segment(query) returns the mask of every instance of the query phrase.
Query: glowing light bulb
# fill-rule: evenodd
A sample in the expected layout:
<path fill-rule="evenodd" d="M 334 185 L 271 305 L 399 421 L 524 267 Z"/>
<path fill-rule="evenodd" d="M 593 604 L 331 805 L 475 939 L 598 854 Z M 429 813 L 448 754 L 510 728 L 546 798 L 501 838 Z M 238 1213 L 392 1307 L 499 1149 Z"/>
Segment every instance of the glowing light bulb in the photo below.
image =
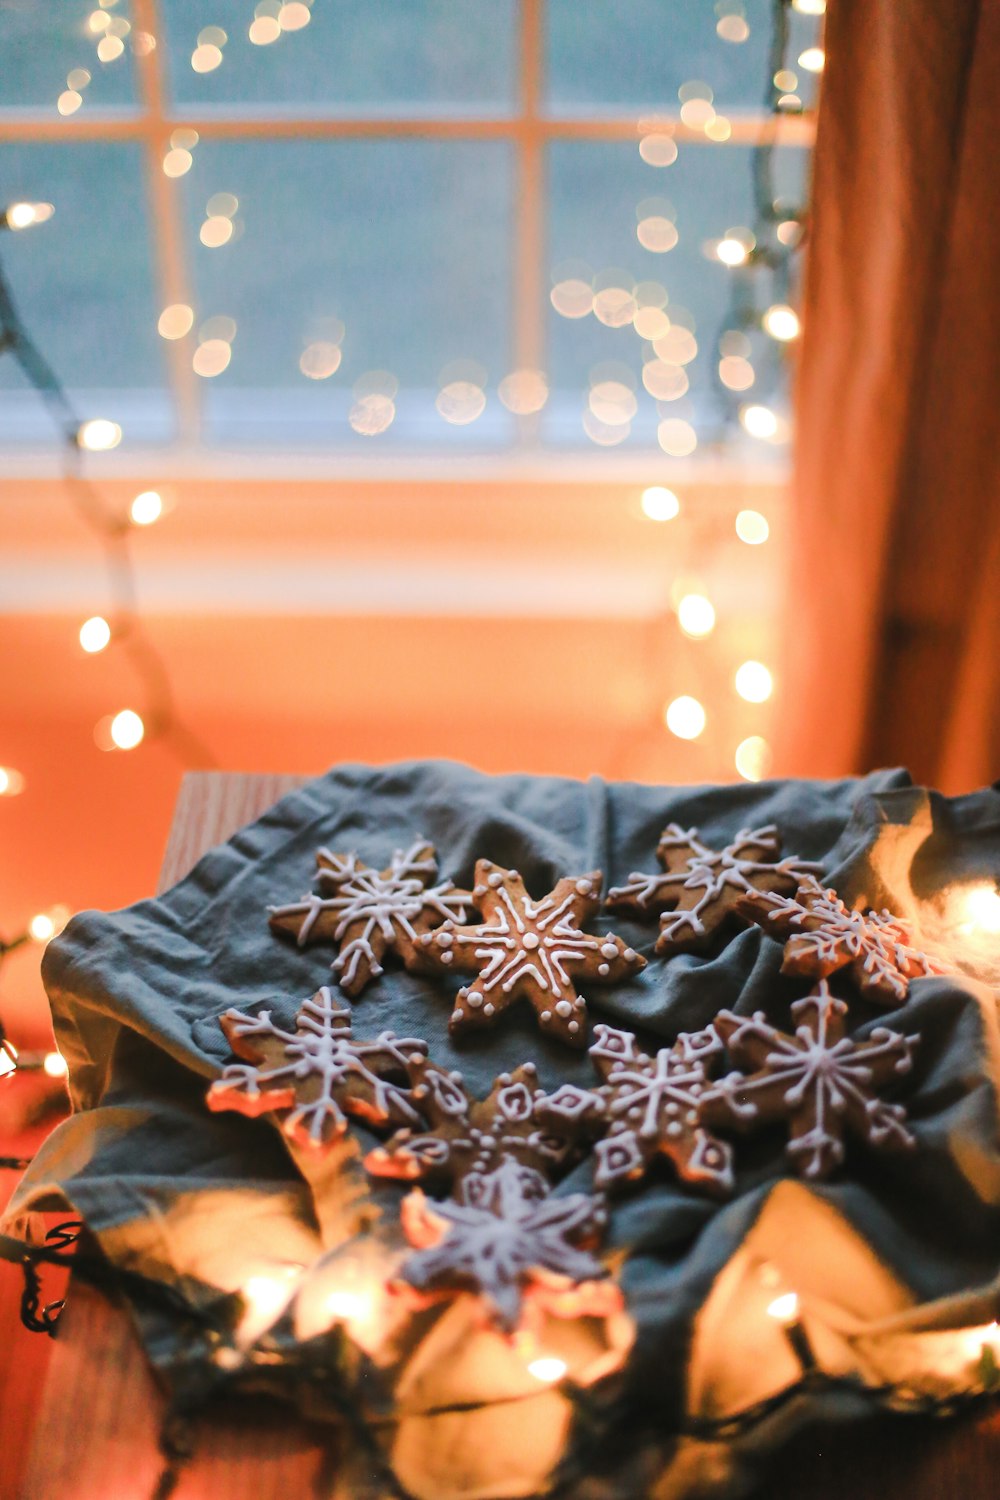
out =
<path fill-rule="evenodd" d="M 9 230 L 20 230 L 45 222 L 53 216 L 55 210 L 52 204 L 40 202 L 16 202 L 5 209 L 4 220 Z"/>
<path fill-rule="evenodd" d="M 799 1312 L 799 1298 L 795 1292 L 788 1292 L 777 1297 L 768 1305 L 767 1310 L 768 1315 L 777 1321 L 787 1326 L 793 1323 L 797 1320 Z"/>
<path fill-rule="evenodd" d="M 118 446 L 122 438 L 122 428 L 116 423 L 102 417 L 85 421 L 77 431 L 76 438 L 80 447 L 92 452 L 108 451 Z"/>
<path fill-rule="evenodd" d="M 89 654 L 95 654 L 105 649 L 111 640 L 111 628 L 107 620 L 100 616 L 88 618 L 81 626 L 79 632 L 79 639 L 82 649 Z"/>
<path fill-rule="evenodd" d="M 288 3 L 283 4 L 278 16 L 278 21 L 282 30 L 291 32 L 301 29 L 308 25 L 311 19 L 311 13 L 308 5 L 301 0 L 288 0 Z"/>
<path fill-rule="evenodd" d="M 658 522 L 665 522 L 675 518 L 680 512 L 680 503 L 674 491 L 662 486 L 651 486 L 643 491 L 640 500 L 642 511 L 648 519 Z"/>
<path fill-rule="evenodd" d="M 280 1311 L 287 1299 L 289 1292 L 288 1279 L 264 1275 L 255 1275 L 248 1278 L 242 1288 L 242 1294 L 256 1318 L 272 1318 Z"/>
<path fill-rule="evenodd" d="M 164 174 L 172 178 L 180 177 L 189 171 L 193 163 L 193 158 L 188 148 L 174 147 L 165 154 L 162 165 Z"/>
<path fill-rule="evenodd" d="M 145 733 L 145 728 L 141 715 L 130 709 L 125 709 L 116 714 L 111 721 L 110 736 L 114 745 L 120 750 L 130 750 L 140 745 Z"/>
<path fill-rule="evenodd" d="M 772 674 L 766 666 L 758 661 L 748 660 L 739 667 L 735 675 L 735 687 L 738 694 L 746 701 L 760 704 L 770 698 L 773 690 L 773 681 Z"/>
<path fill-rule="evenodd" d="M 31 920 L 28 927 L 28 931 L 32 940 L 41 943 L 46 943 L 63 929 L 69 916 L 68 908 L 58 905 L 47 912 L 37 913 Z"/>
<path fill-rule="evenodd" d="M 147 526 L 155 523 L 161 516 L 163 512 L 163 502 L 161 496 L 154 490 L 142 492 L 133 499 L 129 512 L 132 523 L 138 526 Z"/>
<path fill-rule="evenodd" d="M 746 245 L 734 238 L 726 237 L 719 241 L 715 248 L 716 257 L 727 266 L 734 267 L 745 263 L 748 259 L 749 251 Z"/>
<path fill-rule="evenodd" d="M 716 622 L 716 612 L 711 602 L 706 596 L 695 593 L 683 595 L 677 606 L 678 623 L 684 634 L 694 638 L 703 638 L 712 632 Z"/>
<path fill-rule="evenodd" d="M 736 770 L 743 779 L 754 782 L 765 777 L 771 765 L 771 750 L 766 740 L 760 736 L 750 736 L 742 741 L 737 748 L 734 757 Z"/>
<path fill-rule="evenodd" d="M 775 304 L 768 308 L 763 316 L 762 323 L 765 330 L 770 336 L 779 341 L 784 342 L 796 339 L 801 331 L 800 319 L 794 309 L 785 304 Z"/>
<path fill-rule="evenodd" d="M 792 0 L 792 8 L 802 14 L 817 16 L 825 14 L 826 8 L 826 0 Z"/>
<path fill-rule="evenodd" d="M 700 702 L 691 696 L 683 695 L 671 701 L 665 712 L 666 727 L 677 737 L 688 740 L 694 739 L 701 735 L 706 725 L 706 713 Z"/>
<path fill-rule="evenodd" d="M 5 1038 L 0 1044 L 0 1078 L 13 1074 L 16 1070 L 17 1053 L 13 1045 Z"/>
<path fill-rule="evenodd" d="M 977 931 L 988 934 L 1000 934 L 1000 893 L 992 883 L 984 882 L 970 886 L 960 894 L 959 909 L 962 920 L 958 930 L 964 933 L 971 933 Z"/>
<path fill-rule="evenodd" d="M 26 783 L 22 773 L 11 767 L 0 767 L 0 796 L 7 796 L 11 797 L 19 795 L 24 789 Z"/>
<path fill-rule="evenodd" d="M 214 70 L 220 66 L 223 60 L 223 54 L 221 48 L 214 44 L 210 43 L 199 45 L 193 52 L 191 58 L 191 67 L 196 73 L 203 74 Z"/>
<path fill-rule="evenodd" d="M 825 65 L 825 56 L 824 49 L 818 46 L 805 49 L 798 57 L 799 66 L 809 72 L 818 73 L 822 72 Z"/>
<path fill-rule="evenodd" d="M 54 1078 L 65 1077 L 68 1073 L 68 1065 L 64 1057 L 57 1051 L 53 1051 L 46 1054 L 43 1063 L 43 1069 L 48 1076 Z"/>
<path fill-rule="evenodd" d="M 335 1289 L 325 1299 L 326 1310 L 333 1319 L 340 1321 L 356 1321 L 364 1318 L 371 1312 L 372 1298 L 360 1292 L 347 1289 Z"/>
<path fill-rule="evenodd" d="M 778 421 L 775 413 L 768 407 L 762 405 L 754 404 L 742 408 L 740 412 L 740 420 L 748 434 L 756 438 L 765 439 L 772 438 L 778 431 Z"/>
<path fill-rule="evenodd" d="M 564 1360 L 553 1356 L 542 1356 L 532 1360 L 527 1366 L 528 1372 L 535 1378 L 541 1382 L 553 1384 L 561 1379 L 567 1374 L 568 1366 Z"/>
<path fill-rule="evenodd" d="M 738 538 L 746 544 L 751 546 L 760 545 L 767 541 L 769 536 L 769 524 L 766 518 L 760 513 L 751 509 L 745 509 L 738 513 L 735 522 L 735 528 Z"/>

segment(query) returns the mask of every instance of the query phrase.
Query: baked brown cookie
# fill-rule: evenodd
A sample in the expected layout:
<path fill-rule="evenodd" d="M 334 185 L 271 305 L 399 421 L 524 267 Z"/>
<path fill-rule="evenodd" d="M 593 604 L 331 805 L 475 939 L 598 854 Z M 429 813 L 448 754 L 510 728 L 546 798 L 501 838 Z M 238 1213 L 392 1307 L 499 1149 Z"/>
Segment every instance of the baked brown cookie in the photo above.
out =
<path fill-rule="evenodd" d="M 212 1111 L 234 1110 L 249 1116 L 278 1112 L 283 1132 L 300 1146 L 325 1150 L 346 1131 L 348 1114 L 375 1124 L 419 1124 L 420 1116 L 411 1097 L 408 1069 L 414 1058 L 426 1053 L 425 1041 L 398 1037 L 386 1030 L 371 1042 L 353 1039 L 350 1006 L 338 1006 L 330 987 L 324 986 L 300 1007 L 293 1032 L 276 1025 L 267 1009 L 254 1016 L 232 1009 L 220 1017 L 220 1025 L 240 1063 L 228 1064 L 209 1090 L 206 1102 Z"/>
<path fill-rule="evenodd" d="M 519 998 L 532 1003 L 543 1031 L 574 1047 L 586 1046 L 586 1005 L 575 989 L 576 981 L 609 984 L 632 977 L 645 966 L 645 960 L 617 936 L 588 934 L 581 926 L 600 909 L 601 872 L 561 879 L 550 893 L 536 901 L 528 895 L 520 874 L 483 859 L 477 861 L 472 899 L 485 918 L 479 925 L 459 926 L 450 921 L 420 938 L 420 952 L 435 968 L 476 972 L 476 981 L 458 991 L 449 1028 L 454 1035 L 494 1024 L 498 1016 Z"/>
<path fill-rule="evenodd" d="M 390 949 L 408 970 L 416 966 L 416 944 L 421 936 L 445 920 L 465 920 L 470 893 L 454 888 L 450 881 L 435 883 L 438 867 L 433 846 L 419 838 L 406 850 L 395 850 L 388 867 L 380 872 L 363 864 L 355 853 L 337 854 L 323 847 L 317 852 L 318 880 L 324 894 L 311 894 L 294 903 L 268 908 L 271 929 L 294 937 L 300 948 L 317 941 L 337 944 L 340 951 L 331 966 L 343 991 L 353 997 L 383 971 L 382 960 Z"/>
<path fill-rule="evenodd" d="M 905 1002 L 912 979 L 947 972 L 946 968 L 912 946 L 910 930 L 906 923 L 886 910 L 868 913 L 848 909 L 833 889 L 825 889 L 815 878 L 805 878 L 791 898 L 758 891 L 743 898 L 739 904 L 740 914 L 760 925 L 768 935 L 785 943 L 782 973 L 820 979 L 846 966 L 868 1000 L 892 1008 Z"/>
<path fill-rule="evenodd" d="M 821 979 L 816 991 L 791 1006 L 796 1032 L 790 1036 L 770 1024 L 762 1011 L 744 1018 L 723 1010 L 715 1017 L 714 1026 L 740 1071 L 721 1078 L 701 1100 L 702 1117 L 719 1127 L 730 1124 L 749 1131 L 779 1119 L 789 1121 L 788 1156 L 802 1176 L 824 1178 L 844 1160 L 844 1135 L 849 1131 L 876 1149 L 911 1149 L 916 1143 L 905 1124 L 905 1109 L 880 1098 L 883 1091 L 909 1072 L 919 1035 L 906 1036 L 879 1026 L 863 1042 L 846 1037 L 846 1003 L 832 996 L 826 981 Z"/>
<path fill-rule="evenodd" d="M 781 842 L 775 825 L 743 830 L 722 850 L 713 850 L 701 841 L 698 828 L 683 829 L 673 822 L 666 827 L 658 845 L 657 856 L 664 869 L 664 875 L 633 872 L 624 886 L 611 889 L 606 900 L 610 909 L 646 916 L 660 913 L 660 932 L 655 951 L 662 954 L 706 946 L 720 927 L 740 915 L 739 901 L 753 891 L 794 892 L 801 878 L 820 866 L 791 857 L 778 860 Z"/>

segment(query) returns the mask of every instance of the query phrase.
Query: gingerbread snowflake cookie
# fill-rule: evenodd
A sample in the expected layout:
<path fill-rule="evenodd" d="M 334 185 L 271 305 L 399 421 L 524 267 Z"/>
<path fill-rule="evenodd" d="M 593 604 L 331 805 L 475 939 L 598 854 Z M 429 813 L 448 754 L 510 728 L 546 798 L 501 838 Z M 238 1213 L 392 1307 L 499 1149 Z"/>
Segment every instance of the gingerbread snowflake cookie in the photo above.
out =
<path fill-rule="evenodd" d="M 698 828 L 684 829 L 672 822 L 664 831 L 656 851 L 665 874 L 632 873 L 625 885 L 608 891 L 608 908 L 644 916 L 660 915 L 660 933 L 655 949 L 660 954 L 705 946 L 720 927 L 741 913 L 738 902 L 750 893 L 758 891 L 793 893 L 801 879 L 819 866 L 792 857 L 778 858 L 782 841 L 773 825 L 743 830 L 722 850 L 713 850 L 701 840 Z"/>
<path fill-rule="evenodd" d="M 411 1038 L 399 1038 L 387 1030 L 370 1042 L 353 1039 L 350 1006 L 338 1006 L 329 987 L 323 987 L 300 1007 L 293 1032 L 275 1024 L 268 1009 L 253 1017 L 233 1008 L 219 1019 L 232 1050 L 243 1061 L 227 1065 L 208 1091 L 207 1102 L 212 1111 L 234 1110 L 249 1116 L 278 1112 L 284 1133 L 297 1144 L 320 1151 L 328 1147 L 346 1131 L 348 1114 L 373 1124 L 419 1125 L 421 1118 L 411 1098 L 408 1069 L 414 1059 L 426 1053 L 426 1042 Z"/>
<path fill-rule="evenodd" d="M 777 1120 L 788 1120 L 790 1136 L 786 1152 L 800 1173 L 809 1178 L 824 1178 L 844 1160 L 844 1137 L 848 1131 L 878 1149 L 906 1149 L 915 1146 L 902 1105 L 886 1102 L 880 1095 L 911 1071 L 913 1050 L 920 1038 L 877 1027 L 866 1040 L 856 1041 L 845 1034 L 846 1003 L 832 996 L 826 981 L 821 979 L 815 992 L 791 1006 L 796 1029 L 791 1036 L 774 1027 L 760 1011 L 748 1018 L 721 1011 L 713 1023 L 739 1070 L 719 1080 L 701 1102 L 702 1118 L 721 1128 L 728 1123 L 749 1131 Z"/>
<path fill-rule="evenodd" d="M 400 1275 L 410 1287 L 431 1297 L 470 1290 L 479 1294 L 493 1323 L 512 1334 L 523 1321 L 526 1298 L 537 1306 L 565 1314 L 600 1316 L 616 1312 L 622 1304 L 619 1290 L 607 1277 L 607 1269 L 590 1251 L 605 1229 L 606 1215 L 602 1199 L 587 1194 L 553 1195 L 541 1174 L 507 1156 L 490 1172 L 465 1178 L 457 1198 L 445 1202 L 427 1198 L 418 1188 L 403 1201 L 402 1218 L 405 1234 L 417 1251 L 404 1262 Z"/>
<path fill-rule="evenodd" d="M 340 948 L 331 966 L 343 990 L 353 997 L 383 971 L 382 959 L 392 949 L 407 969 L 414 967 L 418 939 L 444 921 L 464 921 L 470 893 L 454 888 L 450 881 L 436 882 L 438 868 L 433 846 L 419 838 L 406 850 L 395 850 L 388 867 L 380 872 L 363 864 L 355 853 L 337 854 L 323 847 L 317 854 L 318 880 L 322 893 L 306 895 L 300 902 L 268 908 L 271 929 L 294 937 L 299 947 L 315 942 L 331 942 Z"/>
<path fill-rule="evenodd" d="M 475 1028 L 488 1027 L 517 999 L 530 1001 L 545 1032 L 572 1046 L 586 1046 L 586 1003 L 576 990 L 576 982 L 611 984 L 634 976 L 645 966 L 645 960 L 617 936 L 589 934 L 582 927 L 600 909 L 601 872 L 561 879 L 550 893 L 536 901 L 528 895 L 520 874 L 481 858 L 476 865 L 473 901 L 483 914 L 483 922 L 465 927 L 449 921 L 420 937 L 420 950 L 427 962 L 443 970 L 472 971 L 478 977 L 458 991 L 449 1029 L 456 1035 Z"/>
<path fill-rule="evenodd" d="M 554 1310 L 569 1300 L 576 1312 L 610 1312 L 620 1306 L 620 1295 L 600 1262 L 589 1253 L 605 1224 L 604 1200 L 590 1195 L 551 1196 L 551 1179 L 565 1167 L 594 1116 L 602 1114 L 604 1103 L 596 1093 L 565 1084 L 550 1095 L 538 1088 L 532 1063 L 498 1077 L 485 1100 L 473 1099 L 459 1074 L 417 1057 L 411 1062 L 412 1098 L 426 1119 L 424 1130 L 402 1129 L 366 1157 L 366 1167 L 375 1175 L 428 1182 L 437 1191 L 451 1189 L 448 1199 L 433 1198 L 417 1187 L 402 1201 L 401 1216 L 404 1231 L 417 1252 L 404 1262 L 399 1273 L 400 1284 L 423 1297 L 449 1296 L 462 1291 L 478 1291 L 492 1320 L 510 1332 L 521 1320 L 525 1298 Z"/>
<path fill-rule="evenodd" d="M 895 1008 L 906 1000 L 911 980 L 946 971 L 941 966 L 911 945 L 911 933 L 906 923 L 886 910 L 867 913 L 849 910 L 834 890 L 824 888 L 815 878 L 806 877 L 791 898 L 760 891 L 746 896 L 739 904 L 741 914 L 760 925 L 768 935 L 785 942 L 782 973 L 820 978 L 847 966 L 864 994 L 875 1003 Z"/>
<path fill-rule="evenodd" d="M 661 1049 L 651 1056 L 640 1049 L 633 1033 L 599 1023 L 590 1054 L 604 1083 L 606 1135 L 596 1143 L 595 1187 L 610 1189 L 643 1177 L 656 1159 L 669 1158 L 682 1182 L 720 1197 L 731 1193 L 733 1186 L 731 1146 L 711 1134 L 702 1118 L 702 1100 L 711 1088 L 708 1070 L 723 1051 L 722 1042 L 712 1026 L 697 1034 L 683 1035 L 670 1047 Z"/>

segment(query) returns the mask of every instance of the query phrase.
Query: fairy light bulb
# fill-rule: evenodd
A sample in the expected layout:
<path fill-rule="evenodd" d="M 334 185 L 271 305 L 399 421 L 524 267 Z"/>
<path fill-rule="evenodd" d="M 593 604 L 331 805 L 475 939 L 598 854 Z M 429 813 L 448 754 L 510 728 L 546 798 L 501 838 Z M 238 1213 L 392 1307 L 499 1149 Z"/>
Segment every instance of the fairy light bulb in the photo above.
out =
<path fill-rule="evenodd" d="M 738 774 L 745 780 L 755 783 L 767 775 L 771 764 L 771 751 L 767 741 L 758 734 L 742 740 L 735 751 L 734 762 Z"/>
<path fill-rule="evenodd" d="M 719 241 L 716 247 L 716 257 L 724 264 L 731 267 L 735 267 L 743 264 L 747 261 L 749 253 L 747 246 L 737 239 L 730 237 L 726 237 Z"/>
<path fill-rule="evenodd" d="M 553 1356 L 540 1356 L 530 1361 L 527 1366 L 528 1371 L 533 1377 L 541 1382 L 551 1384 L 560 1380 L 567 1374 L 568 1366 L 566 1362 L 560 1358 Z"/>
<path fill-rule="evenodd" d="M 823 71 L 825 64 L 825 54 L 824 49 L 818 46 L 812 46 L 801 53 L 798 58 L 798 64 L 808 72 L 819 73 Z"/>
<path fill-rule="evenodd" d="M 125 709 L 116 714 L 111 721 L 109 733 L 114 746 L 121 750 L 130 750 L 136 748 L 144 738 L 145 728 L 141 715 L 130 709 Z"/>
<path fill-rule="evenodd" d="M 716 624 L 716 612 L 711 602 L 706 596 L 696 593 L 691 593 L 683 596 L 678 603 L 677 610 L 678 623 L 683 633 L 692 638 L 702 638 L 710 634 Z"/>
<path fill-rule="evenodd" d="M 7 207 L 4 214 L 4 224 L 8 229 L 17 231 L 43 223 L 52 217 L 55 211 L 53 204 L 42 202 L 17 202 Z"/>
<path fill-rule="evenodd" d="M 650 486 L 643 491 L 640 500 L 641 507 L 645 516 L 652 521 L 663 522 L 676 518 L 680 512 L 680 501 L 672 490 L 662 486 Z"/>
<path fill-rule="evenodd" d="M 760 703 L 767 701 L 773 690 L 773 680 L 771 672 L 763 663 L 753 660 L 747 660 L 737 669 L 734 680 L 737 693 L 747 702 Z"/>
<path fill-rule="evenodd" d="M 767 541 L 770 533 L 769 523 L 764 515 L 752 509 L 744 509 L 738 513 L 735 522 L 735 528 L 738 538 L 747 545 L 753 546 L 761 545 Z"/>
<path fill-rule="evenodd" d="M 791 1291 L 783 1294 L 772 1300 L 767 1309 L 768 1316 L 785 1326 L 789 1326 L 797 1320 L 799 1312 L 799 1298 L 795 1292 Z"/>
<path fill-rule="evenodd" d="M 77 431 L 76 438 L 78 446 L 88 451 L 97 452 L 113 450 L 122 440 L 122 429 L 117 423 L 103 418 L 95 418 L 84 422 Z"/>
<path fill-rule="evenodd" d="M 678 738 L 689 740 L 696 739 L 704 730 L 707 720 L 704 708 L 698 700 L 688 695 L 683 695 L 670 702 L 665 711 L 665 722 L 668 729 Z"/>
<path fill-rule="evenodd" d="M 794 309 L 786 304 L 774 304 L 767 309 L 762 318 L 762 324 L 765 331 L 777 341 L 786 342 L 796 339 L 801 331 L 800 319 Z"/>
<path fill-rule="evenodd" d="M 46 1054 L 43 1063 L 43 1070 L 50 1078 L 62 1078 L 68 1074 L 68 1065 L 64 1057 L 57 1051 L 52 1051 Z"/>
<path fill-rule="evenodd" d="M 161 516 L 163 512 L 163 502 L 161 496 L 154 490 L 142 492 L 133 499 L 129 512 L 132 523 L 137 526 L 146 526 L 154 524 Z"/>
<path fill-rule="evenodd" d="M 111 640 L 111 628 L 107 620 L 100 616 L 88 618 L 81 626 L 79 632 L 79 639 L 82 649 L 89 654 L 95 654 L 105 649 Z"/>
<path fill-rule="evenodd" d="M 0 796 L 6 796 L 11 797 L 19 795 L 24 789 L 26 783 L 23 774 L 12 767 L 6 767 L 0 766 Z"/>
<path fill-rule="evenodd" d="M 16 1072 L 17 1062 L 17 1053 L 13 1044 L 3 1037 L 0 1041 L 0 1079 Z"/>
<path fill-rule="evenodd" d="M 755 438 L 766 439 L 774 437 L 778 429 L 778 423 L 776 415 L 769 407 L 757 404 L 753 404 L 740 409 L 740 420 L 747 433 Z"/>

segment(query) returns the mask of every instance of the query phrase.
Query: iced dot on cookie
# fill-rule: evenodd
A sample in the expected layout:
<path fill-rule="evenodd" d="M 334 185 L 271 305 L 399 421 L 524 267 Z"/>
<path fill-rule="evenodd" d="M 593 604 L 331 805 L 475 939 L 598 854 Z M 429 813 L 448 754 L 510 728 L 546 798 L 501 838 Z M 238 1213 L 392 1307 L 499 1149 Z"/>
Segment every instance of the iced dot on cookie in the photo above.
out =
<path fill-rule="evenodd" d="M 462 1010 L 457 1009 L 453 1011 L 451 1018 L 451 1024 L 459 1025 L 464 1019 Z"/>
<path fill-rule="evenodd" d="M 480 898 L 486 894 L 487 887 L 482 884 L 477 884 L 473 890 L 473 897 Z"/>
<path fill-rule="evenodd" d="M 502 873 L 495 871 L 488 876 L 488 885 L 496 890 L 502 883 L 503 879 Z"/>
<path fill-rule="evenodd" d="M 583 895 L 590 894 L 593 889 L 593 882 L 585 877 L 576 882 L 576 889 L 578 893 Z"/>
<path fill-rule="evenodd" d="M 610 959 L 617 956 L 618 950 L 616 944 L 609 942 L 602 944 L 600 951 L 604 957 Z"/>
<path fill-rule="evenodd" d="M 544 1024 L 550 1024 L 552 1017 L 550 1010 L 543 1010 L 540 1015 L 540 1021 Z"/>
<path fill-rule="evenodd" d="M 564 1018 L 571 1015 L 572 1007 L 569 1001 L 565 1000 L 560 1000 L 556 1005 L 555 1009 L 558 1015 Z"/>
<path fill-rule="evenodd" d="M 468 1005 L 473 1008 L 477 1008 L 481 1006 L 483 1002 L 483 995 L 479 992 L 474 990 L 464 991 L 464 997 Z"/>
<path fill-rule="evenodd" d="M 636 952 L 631 948 L 626 948 L 623 953 L 623 958 L 628 962 L 634 961 L 637 956 Z"/>
<path fill-rule="evenodd" d="M 568 1024 L 568 1031 L 572 1034 L 577 1034 L 579 1031 L 579 1023 L 575 1020 L 571 1020 Z"/>
<path fill-rule="evenodd" d="M 495 1007 L 490 1003 L 486 1003 L 483 1009 L 483 1013 L 488 1017 L 492 1016 L 495 1012 Z"/>
<path fill-rule="evenodd" d="M 523 947 L 530 951 L 537 949 L 540 941 L 537 934 L 529 932 L 525 934 L 522 940 Z"/>
<path fill-rule="evenodd" d="M 442 928 L 438 933 L 438 943 L 440 947 L 445 948 L 449 947 L 453 944 L 454 940 L 452 932 L 446 928 Z"/>
<path fill-rule="evenodd" d="M 600 977 L 606 977 L 610 971 L 609 965 L 607 963 L 603 963 L 598 966 L 597 972 Z"/>

